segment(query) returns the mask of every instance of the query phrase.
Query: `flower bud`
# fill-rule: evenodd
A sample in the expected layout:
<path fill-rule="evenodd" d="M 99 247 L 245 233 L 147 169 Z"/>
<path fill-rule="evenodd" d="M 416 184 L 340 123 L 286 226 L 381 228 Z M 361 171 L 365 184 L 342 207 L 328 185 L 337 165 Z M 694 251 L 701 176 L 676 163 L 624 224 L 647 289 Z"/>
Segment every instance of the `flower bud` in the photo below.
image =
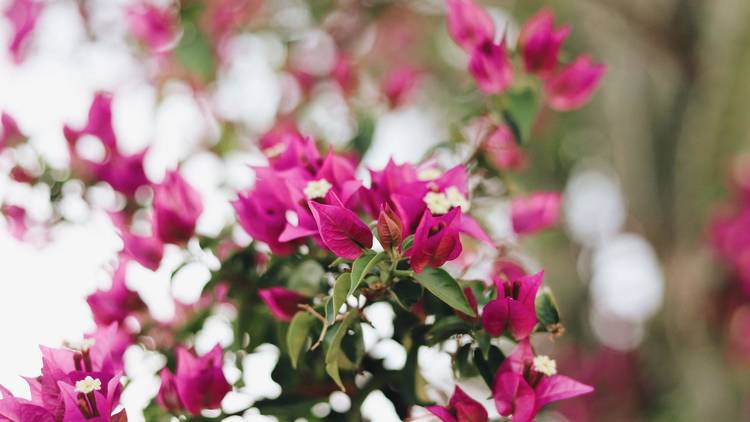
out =
<path fill-rule="evenodd" d="M 400 218 L 387 203 L 381 210 L 377 224 L 377 230 L 379 241 L 385 250 L 390 250 L 394 248 L 400 248 L 403 238 L 403 224 Z"/>

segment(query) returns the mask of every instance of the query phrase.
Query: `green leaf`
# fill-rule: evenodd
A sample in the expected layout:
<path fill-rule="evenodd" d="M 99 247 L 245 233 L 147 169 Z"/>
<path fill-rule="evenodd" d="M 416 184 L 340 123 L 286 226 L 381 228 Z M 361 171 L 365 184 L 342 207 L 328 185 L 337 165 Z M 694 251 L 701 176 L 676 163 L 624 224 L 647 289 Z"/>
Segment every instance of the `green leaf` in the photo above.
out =
<path fill-rule="evenodd" d="M 552 333 L 559 333 L 563 328 L 561 324 L 559 312 L 557 304 L 551 291 L 548 287 L 544 287 L 536 298 L 535 303 L 537 318 L 544 331 Z"/>
<path fill-rule="evenodd" d="M 385 252 L 376 253 L 370 250 L 366 252 L 354 261 L 352 265 L 351 278 L 351 285 L 348 294 L 352 295 L 357 289 L 367 273 L 378 263 L 383 260 L 386 256 Z"/>
<path fill-rule="evenodd" d="M 206 35 L 192 23 L 183 25 L 184 33 L 174 51 L 177 60 L 185 69 L 201 78 L 204 82 L 213 78 L 215 67 L 214 55 L 209 41 Z"/>
<path fill-rule="evenodd" d="M 310 331 L 316 322 L 316 318 L 311 314 L 306 312 L 297 312 L 291 322 L 288 329 L 286 339 L 289 356 L 293 367 L 296 369 L 299 357 L 307 346 L 308 342 L 308 336 Z"/>
<path fill-rule="evenodd" d="M 426 343 L 431 346 L 442 342 L 455 335 L 469 333 L 472 327 L 469 323 L 454 315 L 439 318 L 426 334 Z"/>
<path fill-rule="evenodd" d="M 337 257 L 332 263 L 328 265 L 328 268 L 335 268 L 342 264 L 346 263 L 350 262 L 349 261 L 343 258 L 339 257 Z"/>
<path fill-rule="evenodd" d="M 479 375 L 478 370 L 474 362 L 474 354 L 471 344 L 465 344 L 459 348 L 453 357 L 452 361 L 454 374 L 456 378 L 463 379 L 470 378 Z"/>
<path fill-rule="evenodd" d="M 457 281 L 449 274 L 445 270 L 438 268 L 427 268 L 421 273 L 416 275 L 415 277 L 419 283 L 439 299 L 453 308 L 471 317 L 476 317 L 476 314 L 469 304 L 467 299 Z"/>
<path fill-rule="evenodd" d="M 507 94 L 507 106 L 503 113 L 505 119 L 514 131 L 519 142 L 523 143 L 527 141 L 531 133 L 532 126 L 535 120 L 539 106 L 537 96 L 532 89 L 525 89 L 513 92 Z"/>
<path fill-rule="evenodd" d="M 344 392 L 345 388 L 341 380 L 339 370 L 339 362 L 341 351 L 341 345 L 343 340 L 346 335 L 349 328 L 358 317 L 358 311 L 353 308 L 339 324 L 326 353 L 325 361 L 326 365 L 326 371 L 329 375 Z"/>
<path fill-rule="evenodd" d="M 351 273 L 343 273 L 336 279 L 333 291 L 333 309 L 334 313 L 338 313 L 342 306 L 345 302 L 349 292 L 351 284 Z"/>
<path fill-rule="evenodd" d="M 393 285 L 392 292 L 400 305 L 407 310 L 413 305 L 419 301 L 423 294 L 423 288 L 418 284 L 409 279 L 403 279 Z"/>
<path fill-rule="evenodd" d="M 324 305 L 324 311 L 325 317 L 329 325 L 331 325 L 334 323 L 337 313 L 334 309 L 333 306 L 333 298 L 329 297 L 326 301 Z"/>

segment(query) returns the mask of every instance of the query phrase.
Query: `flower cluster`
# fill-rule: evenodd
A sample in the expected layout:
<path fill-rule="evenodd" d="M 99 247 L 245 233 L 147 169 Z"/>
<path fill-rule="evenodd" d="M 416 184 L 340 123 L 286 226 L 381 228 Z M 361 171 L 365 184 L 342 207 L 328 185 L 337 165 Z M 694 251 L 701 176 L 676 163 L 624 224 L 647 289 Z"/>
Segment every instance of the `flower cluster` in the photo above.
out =
<path fill-rule="evenodd" d="M 2 420 L 18 422 L 42 421 L 46 422 L 69 421 L 110 421 L 119 422 L 128 421 L 125 411 L 118 407 L 123 386 L 121 382 L 123 368 L 122 355 L 116 352 L 117 324 L 103 326 L 94 334 L 85 338 L 79 344 L 60 349 L 41 347 L 43 360 L 42 373 L 39 377 L 25 378 L 31 391 L 31 400 L 16 397 L 8 390 L 0 386 L 0 416 Z"/>
<path fill-rule="evenodd" d="M 566 111 L 578 108 L 587 102 L 604 74 L 605 70 L 603 65 L 594 63 L 588 55 L 583 55 L 561 68 L 558 57 L 561 46 L 570 32 L 570 26 L 554 27 L 554 17 L 550 9 L 542 9 L 539 13 L 527 21 L 521 31 L 518 44 L 524 71 L 541 79 L 547 104 L 552 108 L 559 111 Z M 449 9 L 448 26 L 450 35 L 470 56 L 468 69 L 482 92 L 489 94 L 499 94 L 509 90 L 513 86 L 515 69 L 507 48 L 507 41 L 504 35 L 497 41 L 500 36 L 488 12 L 472 0 L 448 0 Z"/>
<path fill-rule="evenodd" d="M 294 89 L 283 92 L 278 119 L 249 149 L 262 152 L 262 164 L 252 165 L 253 186 L 230 192 L 234 219 L 216 234 L 200 233 L 198 222 L 212 203 L 188 182 L 184 167 L 168 170 L 159 182 L 146 171 L 149 146 L 131 154 L 120 144 L 113 123 L 113 94 L 96 92 L 84 124 L 63 126 L 70 159 L 69 172 L 61 179 L 43 162 L 34 170 L 14 164 L 13 179 L 20 184 L 46 184 L 54 194 L 68 178 L 87 188 L 105 185 L 121 200 L 117 207 L 104 209 L 123 241 L 110 286 L 86 297 L 98 329 L 80 347 L 60 350 L 44 349 L 42 376 L 30 380 L 32 400 L 16 398 L 3 388 L 0 417 L 12 421 L 127 420 L 118 406 L 125 349 L 142 348 L 165 356 L 158 393 L 145 412 L 154 419 L 223 418 L 243 413 L 227 411 L 224 401 L 230 392 L 242 394 L 254 375 L 246 371 L 241 382 L 226 369 L 244 370 L 241 360 L 269 342 L 281 352 L 272 377 L 282 388 L 278 397 L 263 397 L 247 405 L 283 421 L 315 416 L 313 406 L 339 389 L 359 404 L 376 388 L 392 398 L 399 418 L 408 418 L 421 406 L 444 421 L 488 421 L 492 411 L 518 422 L 531 421 L 549 403 L 590 393 L 592 388 L 560 374 L 555 360 L 535 352 L 532 343 L 564 332 L 552 292 L 543 283 L 544 272 L 521 263 L 518 239 L 555 227 L 560 220 L 561 194 L 545 187 L 524 188 L 521 171 L 533 163 L 524 145 L 533 137 L 533 125 L 540 102 L 557 111 L 573 110 L 589 100 L 605 71 L 584 55 L 565 65 L 557 58 L 570 27 L 555 28 L 551 11 L 544 9 L 525 24 L 518 41 L 518 65 L 488 12 L 472 0 L 446 0 L 449 35 L 469 56 L 468 72 L 477 84 L 478 109 L 454 122 L 455 135 L 417 163 L 392 157 L 379 169 L 362 164 L 374 137 L 371 124 L 383 110 L 396 110 L 418 100 L 422 82 L 439 74 L 399 61 L 378 74 L 374 98 L 365 98 L 371 64 L 346 48 L 347 25 L 335 25 L 342 13 L 334 7 L 325 11 L 330 27 L 301 42 L 289 36 L 290 57 L 280 66 Z M 123 11 L 131 35 L 148 60 L 156 60 L 156 78 L 183 78 L 198 96 L 210 96 L 211 82 L 227 73 L 228 50 L 237 32 L 266 11 L 252 1 L 228 0 L 206 2 L 196 0 L 164 7 L 141 1 Z M 154 319 L 144 299 L 128 285 L 128 268 L 165 272 L 171 250 L 187 265 L 209 255 L 215 262 L 199 299 L 191 305 L 175 301 L 175 316 L 169 321 Z M 332 141 L 301 117 L 320 92 L 328 88 L 362 116 L 349 144 Z M 364 339 L 375 303 L 393 312 L 394 327 L 388 339 L 406 351 L 406 364 L 395 370 Z M 418 361 L 424 347 L 450 354 L 457 383 L 453 395 L 444 407 L 439 385 L 425 393 Z M 223 135 L 203 151 L 221 160 L 228 151 L 243 149 L 241 124 L 215 115 Z M 197 339 L 204 324 L 223 311 L 234 337 L 200 355 Z M 22 240 L 31 224 L 22 206 L 8 203 L 1 208 L 9 231 Z M 0 153 L 27 144 L 16 122 L 3 114 Z M 494 411 L 468 395 L 458 384 L 472 378 L 483 381 L 494 402 Z M 506 219 L 511 233 L 497 234 L 488 223 Z M 501 204 L 507 212 L 481 210 L 483 201 Z M 38 224 L 50 226 L 63 219 L 62 213 Z M 319 50 L 327 54 L 329 66 L 319 65 Z M 516 107 L 523 100 L 535 106 Z M 530 90 L 528 81 L 540 82 Z"/>

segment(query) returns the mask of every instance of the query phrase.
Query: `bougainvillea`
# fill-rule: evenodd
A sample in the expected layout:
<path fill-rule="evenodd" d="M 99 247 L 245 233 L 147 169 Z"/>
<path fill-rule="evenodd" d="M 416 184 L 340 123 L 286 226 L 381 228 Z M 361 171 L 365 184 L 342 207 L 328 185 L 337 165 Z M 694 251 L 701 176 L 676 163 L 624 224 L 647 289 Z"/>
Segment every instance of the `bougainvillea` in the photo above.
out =
<path fill-rule="evenodd" d="M 527 147 L 537 115 L 545 106 L 562 112 L 580 107 L 590 99 L 605 70 L 585 55 L 567 63 L 559 61 L 570 26 L 555 28 L 553 12 L 545 8 L 524 25 L 517 44 L 483 6 L 472 0 L 449 0 L 435 32 L 447 31 L 464 56 L 466 67 L 446 79 L 473 99 L 472 111 L 453 122 L 453 134 L 419 162 L 405 162 L 397 154 L 380 167 L 362 163 L 373 137 L 370 121 L 384 108 L 397 108 L 419 99 L 422 82 L 441 75 L 424 63 L 397 63 L 382 73 L 386 58 L 355 57 L 344 28 L 334 26 L 342 10 L 322 8 L 323 29 L 337 35 L 298 41 L 288 35 L 289 60 L 281 66 L 296 88 L 297 103 L 280 112 L 275 125 L 255 138 L 254 148 L 263 152 L 262 162 L 246 169 L 255 177 L 253 186 L 231 192 L 235 220 L 217 235 L 206 236 L 197 230 L 208 201 L 190 181 L 202 178 L 182 166 L 173 167 L 159 180 L 152 180 L 145 167 L 149 147 L 133 153 L 122 150 L 113 125 L 113 94 L 99 92 L 92 99 L 86 124 L 62 127 L 71 158 L 66 176 L 89 188 L 106 184 L 119 195 L 120 207 L 106 210 L 123 243 L 110 286 L 86 298 L 98 328 L 80 344 L 58 349 L 43 348 L 42 376 L 28 379 L 33 398 L 24 400 L 0 389 L 0 420 L 21 421 L 128 420 L 118 401 L 127 382 L 122 357 L 128 346 L 151 350 L 167 357 L 158 393 L 144 411 L 148 420 L 201 420 L 240 415 L 248 407 L 281 420 L 359 420 L 359 406 L 373 390 L 384 391 L 401 419 L 428 412 L 445 421 L 487 421 L 493 414 L 529 422 L 549 403 L 590 393 L 592 388 L 560 374 L 554 359 L 534 353 L 533 339 L 561 335 L 563 326 L 551 290 L 543 287 L 543 272 L 524 266 L 507 254 L 506 241 L 487 229 L 489 220 L 507 218 L 514 236 L 529 236 L 558 224 L 562 197 L 543 187 L 525 189 L 521 169 L 534 164 Z M 123 10 L 123 16 L 145 60 L 156 59 L 154 83 L 174 77 L 188 82 L 197 96 L 207 95 L 227 59 L 227 39 L 246 28 L 278 29 L 263 17 L 270 5 L 255 1 L 194 1 L 157 6 L 146 1 Z M 196 304 L 177 303 L 173 321 L 154 319 L 141 297 L 126 284 L 127 268 L 134 263 L 154 272 L 162 266 L 166 250 L 184 250 L 187 264 L 197 249 L 219 261 Z M 332 84 L 359 116 L 358 133 L 346 144 L 332 142 L 300 122 L 306 105 L 314 101 L 315 88 Z M 260 399 L 238 412 L 221 408 L 226 395 L 253 380 L 253 373 L 228 378 L 226 367 L 242 370 L 242 358 L 265 344 L 275 345 L 281 352 L 272 376 L 282 389 L 277 397 Z M 422 346 L 450 352 L 457 381 L 480 379 L 488 395 L 473 395 L 456 386 L 450 399 L 428 394 L 417 363 Z M 374 304 L 385 304 L 394 312 L 392 339 L 406 351 L 406 364 L 395 370 L 367 349 L 363 327 L 373 324 L 367 315 Z M 231 309 L 232 341 L 201 354 L 196 346 L 196 334 L 220 305 Z M 14 1 L 8 10 L 17 31 L 11 50 L 20 61 L 20 47 L 33 28 L 38 6 L 32 1 Z M 21 240 L 32 223 L 46 228 L 65 218 L 57 213 L 46 222 L 29 222 L 24 209 L 17 204 L 2 204 L 8 229 Z M 244 148 L 236 122 L 219 120 L 221 139 L 207 149 L 220 156 Z M 321 416 L 312 409 L 338 389 L 349 396 L 352 406 L 342 413 Z M 56 193 L 61 182 L 39 156 L 41 172 L 16 178 L 17 183 L 50 185 Z M 0 149 L 14 149 L 26 139 L 10 116 L 4 115 Z M 505 217 L 482 210 L 482 200 L 498 200 L 510 206 Z M 94 139 L 104 153 L 95 159 L 81 153 L 81 145 Z M 333 50 L 331 66 L 318 65 L 316 48 Z M 469 269 L 493 263 L 482 277 L 467 276 Z M 373 103 L 361 99 L 368 89 L 379 90 Z M 380 82 L 366 87 L 361 81 L 381 73 Z"/>

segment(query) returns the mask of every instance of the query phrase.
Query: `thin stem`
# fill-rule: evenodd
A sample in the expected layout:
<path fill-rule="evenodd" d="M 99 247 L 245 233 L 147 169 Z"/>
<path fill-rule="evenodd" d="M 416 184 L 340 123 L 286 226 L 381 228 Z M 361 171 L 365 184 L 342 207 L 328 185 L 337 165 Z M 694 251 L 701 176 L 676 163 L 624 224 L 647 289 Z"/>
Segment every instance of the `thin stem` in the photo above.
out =
<path fill-rule="evenodd" d="M 315 350 L 323 341 L 326 335 L 329 326 L 328 322 L 325 317 L 320 314 L 316 311 L 309 305 L 305 304 L 299 304 L 298 307 L 303 310 L 309 313 L 322 322 L 323 326 L 321 333 L 318 340 L 311 348 L 311 350 Z"/>

